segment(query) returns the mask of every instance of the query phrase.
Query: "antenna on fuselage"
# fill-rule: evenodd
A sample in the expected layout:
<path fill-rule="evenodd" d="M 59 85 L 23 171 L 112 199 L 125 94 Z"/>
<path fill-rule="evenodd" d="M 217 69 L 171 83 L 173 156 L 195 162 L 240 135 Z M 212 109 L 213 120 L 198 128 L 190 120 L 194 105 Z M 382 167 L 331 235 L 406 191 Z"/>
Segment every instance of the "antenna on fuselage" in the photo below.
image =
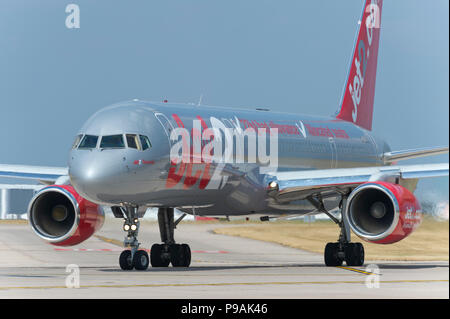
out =
<path fill-rule="evenodd" d="M 201 94 L 198 102 L 197 106 L 200 106 L 203 98 L 203 94 Z"/>

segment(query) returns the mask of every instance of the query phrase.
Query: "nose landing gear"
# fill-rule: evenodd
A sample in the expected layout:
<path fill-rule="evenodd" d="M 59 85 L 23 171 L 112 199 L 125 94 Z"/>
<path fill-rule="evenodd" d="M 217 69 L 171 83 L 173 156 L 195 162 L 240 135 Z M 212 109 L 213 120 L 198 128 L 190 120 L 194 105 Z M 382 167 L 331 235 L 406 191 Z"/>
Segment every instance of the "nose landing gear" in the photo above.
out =
<path fill-rule="evenodd" d="M 140 244 L 137 239 L 140 223 L 138 217 L 137 211 L 137 207 L 129 206 L 125 206 L 125 209 L 121 208 L 125 219 L 123 228 L 127 233 L 127 234 L 124 240 L 124 246 L 131 248 L 128 250 L 124 250 L 120 255 L 119 260 L 119 264 L 122 270 L 131 270 L 134 268 L 137 270 L 147 270 L 149 263 L 149 258 L 148 253 L 144 250 L 139 250 L 139 246 Z"/>

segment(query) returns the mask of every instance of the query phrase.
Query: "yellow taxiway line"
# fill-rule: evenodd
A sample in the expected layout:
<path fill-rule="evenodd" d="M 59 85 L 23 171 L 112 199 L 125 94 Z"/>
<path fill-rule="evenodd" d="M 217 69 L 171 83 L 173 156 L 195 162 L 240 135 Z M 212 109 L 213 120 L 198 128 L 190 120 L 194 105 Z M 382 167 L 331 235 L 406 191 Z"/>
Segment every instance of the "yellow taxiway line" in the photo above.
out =
<path fill-rule="evenodd" d="M 306 281 L 304 282 L 239 282 L 217 283 L 189 283 L 167 284 L 114 284 L 108 285 L 104 284 L 92 285 L 80 285 L 80 288 L 134 288 L 169 287 L 182 287 L 205 286 L 221 286 L 244 285 L 290 285 L 325 284 L 365 284 L 365 281 Z M 11 286 L 9 287 L 0 287 L 0 290 L 21 289 L 55 289 L 68 288 L 65 286 Z M 380 281 L 380 284 L 395 283 L 426 283 L 445 282 L 449 282 L 449 280 L 391 280 L 387 281 Z"/>
<path fill-rule="evenodd" d="M 380 275 L 381 277 L 381 274 L 373 274 L 375 273 L 368 272 L 354 268 L 341 266 L 337 266 L 336 268 L 344 269 L 347 270 L 363 274 L 368 275 Z"/>

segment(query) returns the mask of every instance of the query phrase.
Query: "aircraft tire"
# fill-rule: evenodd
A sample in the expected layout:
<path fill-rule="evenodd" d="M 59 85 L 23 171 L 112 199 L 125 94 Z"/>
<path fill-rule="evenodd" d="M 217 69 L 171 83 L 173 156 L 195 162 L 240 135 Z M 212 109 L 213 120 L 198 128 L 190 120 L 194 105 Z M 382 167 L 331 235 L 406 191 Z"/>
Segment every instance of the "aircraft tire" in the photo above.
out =
<path fill-rule="evenodd" d="M 181 250 L 183 253 L 183 267 L 189 267 L 191 262 L 191 250 L 189 246 L 190 245 L 184 244 L 181 245 Z"/>
<path fill-rule="evenodd" d="M 173 244 L 169 246 L 170 257 L 170 261 L 173 267 L 181 267 L 182 265 L 182 260 L 183 256 L 182 252 L 181 245 L 177 244 Z"/>
<path fill-rule="evenodd" d="M 169 249 L 171 257 L 171 262 L 173 267 L 189 267 L 191 260 L 191 251 L 189 245 L 185 244 L 172 244 Z"/>
<path fill-rule="evenodd" d="M 345 247 L 345 259 L 347 266 L 362 266 L 364 263 L 364 248 L 362 244 L 360 243 L 348 243 Z"/>
<path fill-rule="evenodd" d="M 343 261 L 338 255 L 339 245 L 338 243 L 327 243 L 324 254 L 325 264 L 327 266 L 341 266 Z"/>
<path fill-rule="evenodd" d="M 129 250 L 124 250 L 120 255 L 119 260 L 119 264 L 122 270 L 132 270 L 133 268 L 133 262 L 131 259 L 131 251 Z"/>
<path fill-rule="evenodd" d="M 163 245 L 159 244 L 155 244 L 151 246 L 150 257 L 150 262 L 153 268 L 154 267 L 166 267 L 169 265 L 170 261 L 162 258 L 163 249 Z"/>
<path fill-rule="evenodd" d="M 148 268 L 149 264 L 149 258 L 148 253 L 144 250 L 139 250 L 134 254 L 133 261 L 133 265 L 136 270 L 145 270 Z"/>

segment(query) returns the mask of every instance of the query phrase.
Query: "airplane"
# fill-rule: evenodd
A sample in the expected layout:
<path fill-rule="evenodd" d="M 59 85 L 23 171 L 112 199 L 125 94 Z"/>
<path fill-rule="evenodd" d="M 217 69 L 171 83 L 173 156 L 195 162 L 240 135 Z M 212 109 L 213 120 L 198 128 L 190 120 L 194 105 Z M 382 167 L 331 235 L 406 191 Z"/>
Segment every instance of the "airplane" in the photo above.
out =
<path fill-rule="evenodd" d="M 449 164 L 397 165 L 398 161 L 425 156 L 448 153 L 448 147 L 432 147 L 392 152 L 387 142 L 371 133 L 382 6 L 382 0 L 365 0 L 347 78 L 338 111 L 331 117 L 322 117 L 273 112 L 267 109 L 235 109 L 211 106 L 135 100 L 122 102 L 103 108 L 91 116 L 79 131 L 72 146 L 67 167 L 45 167 L 21 165 L 0 165 L 0 176 L 33 179 L 47 185 L 34 195 L 29 204 L 28 217 L 32 229 L 40 238 L 53 245 L 68 246 L 81 243 L 98 231 L 105 221 L 102 206 L 111 207 L 114 217 L 124 219 L 124 250 L 118 258 L 122 270 L 146 270 L 150 264 L 154 267 L 190 267 L 191 251 L 189 245 L 175 242 L 174 230 L 185 214 L 199 216 L 229 216 L 261 214 L 263 220 L 286 214 L 304 215 L 324 213 L 340 227 L 337 242 L 327 243 L 324 250 L 325 266 L 360 266 L 364 264 L 364 246 L 351 241 L 351 232 L 369 243 L 392 244 L 405 238 L 420 225 L 422 217 L 420 204 L 413 193 L 420 178 L 448 176 Z M 157 208 L 161 243 L 154 243 L 149 254 L 140 248 L 138 237 L 141 219 L 149 207 Z M 174 208 L 184 213 L 179 219 L 174 219 Z M 332 214 L 337 209 L 341 214 Z"/>

